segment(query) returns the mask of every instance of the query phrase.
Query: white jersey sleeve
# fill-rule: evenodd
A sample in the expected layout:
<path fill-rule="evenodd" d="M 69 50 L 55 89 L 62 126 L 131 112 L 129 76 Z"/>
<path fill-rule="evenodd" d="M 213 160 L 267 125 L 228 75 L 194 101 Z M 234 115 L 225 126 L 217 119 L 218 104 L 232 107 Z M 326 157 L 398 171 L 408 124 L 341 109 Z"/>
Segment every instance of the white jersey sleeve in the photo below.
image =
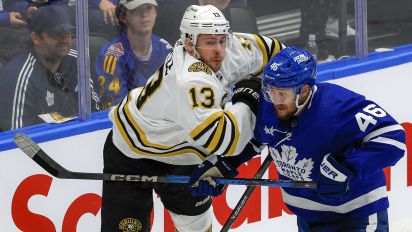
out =
<path fill-rule="evenodd" d="M 222 84 L 208 66 L 201 62 L 194 62 L 183 70 L 178 81 L 178 87 L 176 91 L 178 96 L 176 99 L 179 113 L 176 118 L 177 122 L 185 128 L 188 134 L 190 140 L 206 149 L 208 153 L 212 154 L 229 156 L 238 154 L 252 137 L 255 121 L 255 117 L 248 107 L 248 106 L 242 103 L 228 106 L 224 109 L 225 97 L 226 93 Z"/>
<path fill-rule="evenodd" d="M 221 72 L 230 85 L 242 79 L 248 78 L 252 76 L 257 76 L 261 74 L 264 67 L 271 58 L 282 49 L 286 47 L 276 39 L 254 34 L 240 33 L 234 33 L 231 43 L 231 47 L 226 49 L 226 55 L 222 65 Z"/>

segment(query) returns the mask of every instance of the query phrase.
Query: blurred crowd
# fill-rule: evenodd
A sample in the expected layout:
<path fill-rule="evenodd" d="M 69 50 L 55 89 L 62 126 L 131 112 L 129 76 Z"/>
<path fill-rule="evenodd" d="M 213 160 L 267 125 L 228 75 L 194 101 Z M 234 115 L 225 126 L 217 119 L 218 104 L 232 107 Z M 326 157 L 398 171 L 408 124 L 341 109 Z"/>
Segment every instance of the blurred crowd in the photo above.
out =
<path fill-rule="evenodd" d="M 282 11 L 289 12 L 289 8 L 271 0 L 250 1 L 244 0 L 89 0 L 88 14 L 89 28 L 89 45 L 91 76 L 90 81 L 92 105 L 92 112 L 110 108 L 116 105 L 133 88 L 144 85 L 149 77 L 154 74 L 180 37 L 179 30 L 180 20 L 187 6 L 192 4 L 205 5 L 209 4 L 214 5 L 222 11 L 230 22 L 233 31 L 259 33 L 259 17 L 278 13 Z M 0 89 L 1 94 L 0 103 L 4 109 L 0 121 L 0 132 L 43 122 L 39 115 L 52 113 L 64 117 L 74 116 L 78 115 L 77 84 L 77 69 L 75 27 L 75 0 L 0 0 L 0 78 L 1 82 Z M 354 49 L 349 49 L 344 55 L 336 49 L 340 36 L 345 36 L 350 47 L 354 47 L 354 37 L 356 33 L 354 22 L 354 1 L 340 0 L 348 4 L 344 18 L 339 10 L 342 5 L 339 1 L 323 0 L 303 1 L 290 1 L 290 8 L 299 9 L 300 15 L 298 36 L 281 42 L 287 45 L 303 45 L 307 42 L 309 34 L 314 34 L 319 45 L 319 61 L 346 55 L 354 55 Z M 403 22 L 405 27 L 395 30 L 407 30 L 411 28 L 411 15 L 398 13 L 396 18 L 387 18 L 391 26 Z M 382 7 L 378 0 L 370 0 L 371 5 L 380 7 L 370 14 L 371 27 L 374 26 L 375 15 Z M 345 28 L 339 28 L 338 21 L 345 19 Z M 402 0 L 397 0 L 396 4 L 402 6 Z"/>

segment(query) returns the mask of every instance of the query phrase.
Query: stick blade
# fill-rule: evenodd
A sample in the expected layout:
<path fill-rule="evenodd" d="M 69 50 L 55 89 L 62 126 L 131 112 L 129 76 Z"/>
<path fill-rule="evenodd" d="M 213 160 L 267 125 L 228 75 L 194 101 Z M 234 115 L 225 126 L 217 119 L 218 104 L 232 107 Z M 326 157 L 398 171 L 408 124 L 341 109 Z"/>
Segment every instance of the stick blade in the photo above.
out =
<path fill-rule="evenodd" d="M 40 148 L 33 140 L 26 135 L 20 133 L 15 135 L 14 140 L 15 144 L 26 154 L 31 158 L 32 158 L 39 152 Z"/>

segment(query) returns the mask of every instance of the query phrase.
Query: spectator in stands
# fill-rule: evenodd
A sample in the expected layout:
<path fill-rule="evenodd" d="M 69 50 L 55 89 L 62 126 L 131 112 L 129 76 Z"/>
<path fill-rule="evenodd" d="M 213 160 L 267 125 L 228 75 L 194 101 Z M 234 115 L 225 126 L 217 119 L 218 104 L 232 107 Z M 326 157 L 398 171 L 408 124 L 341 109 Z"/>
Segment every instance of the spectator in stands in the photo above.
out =
<path fill-rule="evenodd" d="M 14 26 L 18 27 L 25 26 L 27 23 L 19 12 L 9 12 L 5 10 L 4 10 L 2 1 L 0 0 L 0 25 L 3 26 Z"/>
<path fill-rule="evenodd" d="M 118 27 L 119 22 L 115 14 L 116 5 L 118 4 L 118 0 L 89 0 L 89 21 L 90 35 L 96 35 L 104 37 L 108 40 L 112 40 L 114 38 L 119 34 Z"/>
<path fill-rule="evenodd" d="M 3 7 L 3 2 L 4 1 L 0 0 L 0 32 L 1 30 L 0 37 L 0 68 L 20 50 L 25 41 L 23 38 L 29 33 L 24 27 L 27 23 L 26 21 L 19 12 L 9 11 L 7 8 Z"/>
<path fill-rule="evenodd" d="M 156 21 L 157 11 L 157 4 L 155 0 L 120 0 L 116 10 L 116 16 L 120 26 L 121 34 L 111 42 L 105 44 L 101 49 L 96 60 L 96 77 L 100 86 L 98 89 L 101 104 L 101 108 L 105 109 L 115 105 L 126 96 L 129 91 L 136 87 L 145 85 L 148 79 L 160 66 L 172 48 L 168 42 L 160 37 L 151 32 Z"/>
<path fill-rule="evenodd" d="M 30 0 L 32 1 L 26 0 L 4 0 L 4 3 L 6 7 L 10 9 L 20 13 L 24 18 L 31 18 L 31 17 L 36 10 L 40 7 L 50 5 L 57 5 L 63 8 L 68 11 L 68 4 L 69 0 Z"/>
<path fill-rule="evenodd" d="M 2 82 L 0 89 L 1 94 L 0 103 L 4 111 L 0 120 L 0 131 L 18 128 L 42 122 L 38 115 L 43 114 L 56 112 L 63 116 L 74 116 L 78 113 L 77 94 L 77 70 L 76 51 L 70 49 L 71 45 L 71 32 L 75 28 L 71 23 L 69 14 L 61 8 L 57 6 L 45 6 L 38 9 L 33 15 L 29 23 L 29 27 L 31 40 L 29 46 L 20 53 L 4 66 L 0 73 L 0 78 Z M 92 88 L 92 110 L 98 110 L 98 99 Z"/>

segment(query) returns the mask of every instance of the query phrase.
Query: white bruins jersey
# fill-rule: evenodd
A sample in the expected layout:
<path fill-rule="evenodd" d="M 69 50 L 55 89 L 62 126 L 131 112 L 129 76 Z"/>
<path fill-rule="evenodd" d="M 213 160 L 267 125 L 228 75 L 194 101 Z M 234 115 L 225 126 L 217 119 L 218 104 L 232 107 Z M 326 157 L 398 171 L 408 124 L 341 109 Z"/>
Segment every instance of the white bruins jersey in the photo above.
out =
<path fill-rule="evenodd" d="M 220 71 L 215 73 L 203 62 L 193 57 L 185 51 L 182 45 L 176 45 L 173 52 L 169 54 L 164 63 L 159 69 L 148 81 L 145 87 L 132 90 L 119 105 L 111 110 L 109 116 L 113 123 L 113 141 L 116 147 L 128 157 L 137 159 L 145 158 L 176 165 L 192 165 L 201 163 L 207 155 L 212 154 L 229 156 L 239 154 L 252 137 L 255 123 L 255 116 L 246 104 L 240 102 L 234 105 L 230 104 L 225 105 L 229 90 L 229 86 L 241 79 L 260 74 L 268 60 L 284 47 L 280 42 L 272 38 L 249 34 L 236 34 L 231 42 L 231 47 L 226 49 L 225 57 Z"/>

